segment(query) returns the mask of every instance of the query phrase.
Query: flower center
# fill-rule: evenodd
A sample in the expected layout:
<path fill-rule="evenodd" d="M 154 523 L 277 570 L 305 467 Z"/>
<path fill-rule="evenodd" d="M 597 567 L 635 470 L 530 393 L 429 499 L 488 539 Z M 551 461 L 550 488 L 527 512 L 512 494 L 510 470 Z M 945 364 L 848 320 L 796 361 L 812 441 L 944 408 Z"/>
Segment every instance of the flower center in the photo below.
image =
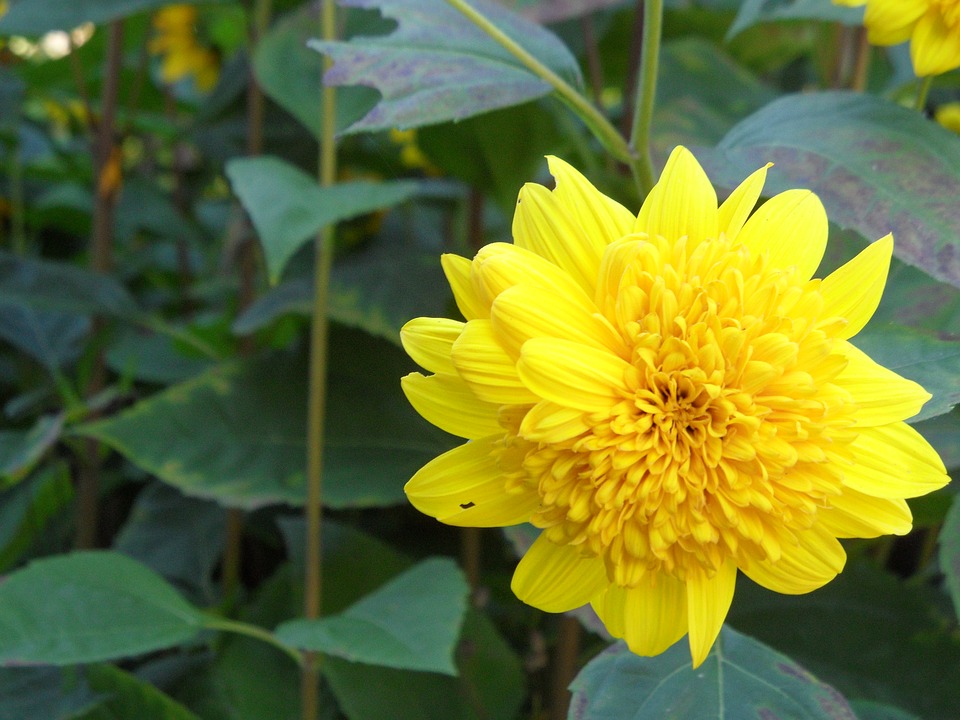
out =
<path fill-rule="evenodd" d="M 606 411 L 584 417 L 590 429 L 576 437 L 525 445 L 521 462 L 525 476 L 537 485 L 543 503 L 533 519 L 556 542 L 580 545 L 584 553 L 604 557 L 611 579 L 623 586 L 635 586 L 647 572 L 667 572 L 683 579 L 692 569 L 712 575 L 728 555 L 777 559 L 782 543 L 793 541 L 792 531 L 812 526 L 817 510 L 841 487 L 837 471 L 812 468 L 824 462 L 828 444 L 832 451 L 853 439 L 850 398 L 831 381 L 847 364 L 818 322 L 822 304 L 817 281 L 804 282 L 792 271 L 766 269 L 764 258 L 751 257 L 745 249 L 718 239 L 691 249 L 657 239 L 636 238 L 619 241 L 632 244 L 633 258 L 600 284 L 618 289 L 616 297 L 600 306 L 631 349 L 625 385 L 630 390 Z"/>

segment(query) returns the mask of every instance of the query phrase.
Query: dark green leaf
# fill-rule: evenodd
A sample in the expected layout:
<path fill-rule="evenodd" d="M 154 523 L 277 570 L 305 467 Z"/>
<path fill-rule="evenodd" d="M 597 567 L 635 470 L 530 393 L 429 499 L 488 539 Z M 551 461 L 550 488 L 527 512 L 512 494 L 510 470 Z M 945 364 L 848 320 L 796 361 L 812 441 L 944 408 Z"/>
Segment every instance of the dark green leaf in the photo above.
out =
<path fill-rule="evenodd" d="M 852 700 L 850 704 L 856 713 L 858 720 L 921 720 L 918 716 L 912 714 L 891 706 L 867 701 L 862 701 Z"/>
<path fill-rule="evenodd" d="M 120 669 L 110 665 L 94 665 L 86 668 L 85 673 L 91 688 L 106 697 L 96 708 L 80 716 L 79 720 L 171 720 L 200 720 L 199 717 L 151 685 Z"/>
<path fill-rule="evenodd" d="M 39 418 L 31 429 L 26 431 L 0 431 L 0 488 L 14 484 L 26 476 L 43 456 L 46 451 L 58 441 L 62 432 L 64 419 L 62 415 L 48 415 Z"/>
<path fill-rule="evenodd" d="M 633 655 L 623 643 L 617 643 L 588 664 L 572 683 L 571 720 L 602 718 L 606 720 L 638 720 L 642 718 L 671 718 L 677 720 L 708 718 L 777 718 L 783 720 L 856 720 L 854 713 L 841 695 L 785 656 L 725 626 L 706 660 L 697 670 L 692 669 L 686 639 L 682 639 L 661 655 L 650 658 Z"/>
<path fill-rule="evenodd" d="M 125 181 L 115 213 L 115 232 L 119 240 L 128 241 L 136 237 L 140 232 L 146 232 L 155 237 L 162 238 L 175 239 L 188 244 L 200 241 L 203 237 L 196 225 L 187 219 L 171 200 L 169 194 L 164 192 L 155 184 L 137 177 Z"/>
<path fill-rule="evenodd" d="M 207 357 L 198 357 L 196 352 L 187 355 L 170 334 L 149 333 L 136 329 L 131 329 L 118 337 L 106 351 L 107 365 L 120 376 L 146 382 L 161 384 L 169 384 L 187 379 L 209 369 L 214 365 L 214 361 Z"/>
<path fill-rule="evenodd" d="M 396 19 L 399 27 L 390 35 L 354 38 L 347 42 L 311 42 L 309 46 L 331 57 L 335 64 L 324 76 L 325 83 L 338 86 L 366 85 L 378 89 L 383 97 L 380 103 L 362 119 L 349 127 L 346 132 L 370 131 L 424 126 L 450 120 L 459 120 L 491 110 L 519 104 L 548 94 L 552 87 L 524 67 L 509 53 L 443 0 L 341 0 L 342 6 L 369 9 L 378 8 L 384 16 Z M 472 5 L 544 64 L 577 85 L 581 84 L 579 68 L 573 56 L 553 34 L 488 0 L 473 0 Z"/>
<path fill-rule="evenodd" d="M 279 639 L 289 645 L 356 662 L 452 675 L 457 674 L 452 655 L 459 633 L 469 589 L 462 573 L 452 561 L 447 559 L 431 559 L 420 563 L 340 613 L 317 620 L 298 619 L 281 625 L 276 632 Z"/>
<path fill-rule="evenodd" d="M 73 499 L 73 486 L 69 471 L 65 464 L 58 463 L 39 471 L 25 481 L 0 494 L 0 572 L 5 571 L 19 561 L 23 553 L 39 539 L 50 521 L 60 515 Z"/>
<path fill-rule="evenodd" d="M 895 325 L 884 326 L 868 325 L 866 329 L 851 339 L 852 343 L 882 365 L 920 384 L 934 396 L 910 422 L 916 422 L 949 412 L 960 400 L 960 384 L 956 381 L 960 374 L 960 343 L 941 340 L 926 333 Z"/>
<path fill-rule="evenodd" d="M 276 282 L 289 259 L 309 239 L 313 238 L 322 227 L 396 204 L 410 198 L 418 190 L 415 182 L 403 181 L 375 183 L 362 181 L 340 183 L 330 187 L 320 187 L 315 179 L 284 161 L 271 157 L 233 159 L 227 164 L 226 171 L 234 190 L 253 220 L 262 244 L 271 281 Z"/>
<path fill-rule="evenodd" d="M 863 20 L 863 9 L 838 6 L 830 0 L 744 0 L 736 17 L 727 34 L 728 41 L 747 28 L 759 23 L 783 20 L 810 19 L 844 23 L 848 25 L 861 25 Z"/>
<path fill-rule="evenodd" d="M 222 553 L 225 536 L 226 512 L 216 504 L 184 496 L 175 489 L 161 483 L 153 483 L 138 496 L 127 520 L 114 542 L 114 549 L 143 563 L 183 589 L 194 591 L 208 603 L 215 602 L 212 573 Z"/>
<path fill-rule="evenodd" d="M 181 644 L 192 640 L 203 626 L 203 616 L 161 578 L 139 563 L 114 552 L 78 552 L 36 561 L 7 577 L 0 587 L 0 663 L 70 665 L 136 655 Z"/>
<path fill-rule="evenodd" d="M 102 700 L 91 689 L 82 673 L 78 669 L 49 667 L 1 667 L 0 672 L 0 720 L 72 720 Z"/>
<path fill-rule="evenodd" d="M 74 266 L 53 262 L 22 258 L 6 252 L 0 252 L 0 304 L 44 310 L 59 310 L 80 314 L 101 313 L 118 317 L 134 318 L 141 314 L 135 301 L 123 286 L 112 277 L 93 273 Z"/>
<path fill-rule="evenodd" d="M 946 584 L 952 599 L 957 616 L 960 619 L 960 493 L 954 497 L 940 533 L 940 543 L 939 556 L 940 568 L 946 579 Z"/>
<path fill-rule="evenodd" d="M 713 179 L 731 187 L 767 162 L 775 162 L 764 191 L 770 194 L 798 186 L 811 189 L 820 196 L 833 223 L 855 229 L 871 241 L 893 231 L 896 256 L 940 280 L 960 287 L 960 192 L 960 138 L 920 114 L 874 96 L 859 93 L 827 92 L 788 96 L 775 101 L 734 127 L 712 153 L 704 153 Z"/>
<path fill-rule="evenodd" d="M 86 22 L 100 24 L 148 10 L 154 10 L 169 4 L 169 0 L 72 0 L 68 3 L 61 0 L 21 0 L 12 5 L 0 21 L 0 35 L 37 35 L 56 30 L 68 31 Z M 204 0 L 210 3 L 218 2 L 222 0 Z"/>
<path fill-rule="evenodd" d="M 90 325 L 88 318 L 57 311 L 44 311 L 13 304 L 0 304 L 0 338 L 45 366 L 49 371 L 54 372 L 76 360 L 82 350 L 83 343 L 89 335 Z"/>
<path fill-rule="evenodd" d="M 296 278 L 283 281 L 260 296 L 238 316 L 231 328 L 238 335 L 250 334 L 267 326 L 278 318 L 290 313 L 309 316 L 313 312 L 313 284 L 308 278 Z"/>

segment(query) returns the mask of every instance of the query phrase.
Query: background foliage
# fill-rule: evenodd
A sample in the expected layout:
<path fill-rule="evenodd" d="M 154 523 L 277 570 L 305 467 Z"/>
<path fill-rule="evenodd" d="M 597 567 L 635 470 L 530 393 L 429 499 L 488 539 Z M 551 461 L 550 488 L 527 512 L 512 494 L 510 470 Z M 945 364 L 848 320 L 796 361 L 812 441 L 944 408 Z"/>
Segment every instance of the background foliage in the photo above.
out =
<path fill-rule="evenodd" d="M 299 0 L 225 0 L 170 8 L 161 0 L 12 0 L 0 26 L 0 573 L 0 719 L 286 720 L 301 717 L 298 664 L 304 651 L 322 652 L 321 717 L 355 720 L 564 718 L 646 718 L 761 717 L 949 720 L 960 716 L 960 505 L 953 486 L 912 503 L 916 529 L 909 537 L 846 543 L 851 562 L 837 581 L 808 596 L 782 597 L 740 581 L 728 624 L 706 664 L 694 673 L 683 642 L 658 658 L 637 658 L 610 642 L 589 612 L 551 618 L 519 604 L 508 591 L 517 550 L 533 540 L 529 528 L 481 532 L 443 527 L 405 507 L 402 485 L 418 467 L 455 443 L 408 408 L 397 379 L 413 367 L 399 347 L 399 327 L 410 317 L 456 315 L 438 263 L 440 251 L 470 255 L 484 242 L 507 239 L 516 192 L 527 181 L 547 181 L 544 153 L 564 156 L 611 196 L 638 207 L 630 176 L 542 81 L 442 0 L 341 0 L 337 41 L 321 41 L 315 6 Z M 857 341 L 873 358 L 922 383 L 935 396 L 915 422 L 953 470 L 960 464 L 960 247 L 960 137 L 930 120 L 934 110 L 960 100 L 959 72 L 937 78 L 924 115 L 906 108 L 917 89 L 904 48 L 870 49 L 859 26 L 863 10 L 834 7 L 828 0 L 668 1 L 652 141 L 658 162 L 679 142 L 692 148 L 723 192 L 766 161 L 774 161 L 766 191 L 808 186 L 820 195 L 835 226 L 821 276 L 888 231 L 896 233 L 896 257 L 881 309 Z M 638 3 L 622 0 L 473 0 L 473 4 L 622 128 L 629 128 L 639 49 Z M 327 311 L 331 321 L 324 478 L 323 619 L 304 619 L 307 347 L 314 292 L 312 237 L 334 222 L 336 252 Z M 323 188 L 316 181 L 323 56 L 335 61 L 326 81 L 338 86 L 339 181 Z"/>

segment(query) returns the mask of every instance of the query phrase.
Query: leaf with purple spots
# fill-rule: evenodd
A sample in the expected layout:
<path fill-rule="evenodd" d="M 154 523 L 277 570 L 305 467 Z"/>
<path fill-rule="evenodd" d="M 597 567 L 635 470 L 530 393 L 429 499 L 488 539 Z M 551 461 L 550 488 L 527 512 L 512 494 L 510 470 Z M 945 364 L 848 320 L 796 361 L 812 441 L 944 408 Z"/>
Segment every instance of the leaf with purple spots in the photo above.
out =
<path fill-rule="evenodd" d="M 341 6 L 376 10 L 399 23 L 395 31 L 385 36 L 356 37 L 346 42 L 311 41 L 310 47 L 332 58 L 334 64 L 323 77 L 327 84 L 337 86 L 370 86 L 382 93 L 382 100 L 364 117 L 347 128 L 346 133 L 417 127 L 453 120 L 460 120 L 495 109 L 517 105 L 549 94 L 551 86 L 525 68 L 521 63 L 444 0 L 340 0 Z M 474 7 L 545 65 L 579 88 L 583 82 L 576 60 L 558 38 L 545 29 L 487 0 L 470 0 Z"/>
<path fill-rule="evenodd" d="M 810 188 L 820 196 L 833 223 L 856 230 L 866 238 L 875 239 L 893 231 L 896 257 L 941 281 L 960 286 L 960 138 L 919 114 L 874 96 L 843 92 L 827 92 L 788 96 L 775 101 L 736 125 L 706 161 L 712 177 L 732 188 L 744 174 L 768 162 L 774 162 L 764 189 L 771 194 L 798 187 Z"/>
<path fill-rule="evenodd" d="M 785 656 L 725 626 L 706 661 L 696 671 L 690 667 L 690 656 L 685 637 L 661 655 L 652 658 L 635 656 L 622 642 L 614 645 L 590 662 L 573 682 L 570 719 L 638 720 L 642 718 L 670 718 L 677 720 L 698 718 L 778 720 L 856 720 L 856 716 L 842 695 Z"/>

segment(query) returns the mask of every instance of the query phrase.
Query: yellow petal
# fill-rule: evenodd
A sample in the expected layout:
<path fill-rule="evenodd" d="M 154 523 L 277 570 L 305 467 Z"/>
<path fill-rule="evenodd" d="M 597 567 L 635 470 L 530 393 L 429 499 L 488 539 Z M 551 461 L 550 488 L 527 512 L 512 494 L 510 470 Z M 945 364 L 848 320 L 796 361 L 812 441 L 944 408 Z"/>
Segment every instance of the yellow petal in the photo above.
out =
<path fill-rule="evenodd" d="M 458 373 L 478 398 L 490 403 L 515 405 L 532 404 L 538 402 L 539 398 L 526 388 L 520 379 L 515 363 L 498 343 L 490 320 L 477 319 L 468 322 L 452 349 L 452 360 Z"/>
<path fill-rule="evenodd" d="M 756 205 L 765 182 L 767 171 L 773 164 L 768 164 L 754 172 L 735 189 L 719 208 L 719 232 L 723 234 L 729 239 L 735 239 Z"/>
<path fill-rule="evenodd" d="M 602 237 L 597 234 L 590 234 L 581 227 L 575 218 L 554 194 L 541 185 L 528 182 L 520 191 L 513 221 L 512 230 L 514 241 L 517 246 L 530 250 L 552 262 L 567 272 L 591 295 L 596 282 L 597 271 L 605 243 Z"/>
<path fill-rule="evenodd" d="M 404 349 L 416 363 L 429 372 L 453 374 L 455 370 L 450 356 L 453 344 L 464 328 L 464 323 L 446 318 L 434 318 L 420 317 L 411 320 L 404 325 L 400 332 L 400 338 Z"/>
<path fill-rule="evenodd" d="M 591 429 L 587 422 L 583 411 L 561 406 L 548 401 L 542 401 L 529 410 L 522 421 L 519 434 L 526 439 L 534 442 L 557 443 L 572 439 Z"/>
<path fill-rule="evenodd" d="M 919 385 L 880 365 L 850 343 L 845 342 L 837 348 L 848 360 L 847 365 L 832 382 L 848 391 L 857 405 L 856 418 L 858 427 L 873 427 L 892 423 L 913 417 L 932 396 Z"/>
<path fill-rule="evenodd" d="M 584 557 L 576 546 L 555 544 L 542 533 L 521 560 L 513 576 L 511 588 L 515 595 L 524 602 L 547 612 L 566 612 L 580 607 L 588 603 L 601 592 L 608 581 L 603 561 L 597 557 Z"/>
<path fill-rule="evenodd" d="M 596 307 L 584 297 L 558 293 L 553 289 L 528 285 L 518 285 L 506 290 L 497 297 L 491 309 L 491 321 L 500 341 L 509 354 L 518 357 L 523 343 L 534 337 L 549 337 L 564 338 L 629 357 L 629 353 L 623 340 L 608 322 L 598 313 Z"/>
<path fill-rule="evenodd" d="M 451 254 L 442 254 L 441 259 L 441 265 L 452 290 L 456 304 L 466 320 L 489 317 L 489 302 L 485 302 L 476 290 L 471 275 L 472 262 L 464 257 Z"/>
<path fill-rule="evenodd" d="M 705 660 L 717 637 L 725 619 L 733 598 L 737 572 L 737 565 L 729 558 L 718 570 L 712 578 L 707 578 L 703 572 L 693 572 L 686 578 L 686 589 L 688 609 L 689 639 L 690 649 L 694 668 L 698 667 Z"/>
<path fill-rule="evenodd" d="M 828 221 L 825 209 L 817 196 L 808 190 L 789 190 L 775 196 L 764 203 L 745 223 L 738 238 L 752 253 L 767 253 L 771 266 L 778 268 L 797 267 L 801 278 L 805 280 L 811 278 L 822 258 L 826 245 L 828 233 Z"/>
<path fill-rule="evenodd" d="M 868 495 L 884 498 L 909 498 L 923 495 L 945 486 L 950 480 L 938 454 L 920 434 L 906 423 L 898 422 L 890 425 L 864 429 L 848 448 L 852 451 L 852 465 L 843 468 L 844 484 L 848 487 Z"/>
<path fill-rule="evenodd" d="M 554 289 L 557 293 L 569 296 L 585 306 L 590 306 L 590 297 L 565 270 L 530 250 L 507 243 L 492 243 L 482 247 L 475 257 L 472 270 L 474 286 L 484 299 L 485 307 L 489 308 L 494 299 L 507 289 L 519 284 L 523 284 Z"/>
<path fill-rule="evenodd" d="M 603 246 L 631 232 L 635 221 L 634 214 L 617 202 L 597 190 L 580 172 L 564 161 L 554 156 L 548 156 L 547 160 L 550 171 L 556 180 L 555 197 L 588 236 L 600 238 Z"/>
<path fill-rule="evenodd" d="M 918 21 L 911 36 L 910 50 L 915 73 L 921 77 L 943 74 L 960 66 L 960 27 L 948 25 L 940 13 L 950 11 L 946 8 L 940 10 L 934 9 L 928 10 Z"/>
<path fill-rule="evenodd" d="M 748 561 L 741 566 L 742 571 L 757 584 L 783 594 L 802 594 L 813 591 L 831 581 L 844 567 L 846 556 L 842 546 L 826 528 L 816 525 L 810 529 L 797 533 L 798 543 L 781 542 L 781 554 L 777 561 Z"/>
<path fill-rule="evenodd" d="M 871 0 L 867 3 L 867 7 L 863 22 L 868 31 L 868 39 L 871 44 L 878 45 L 896 45 L 908 40 L 918 19 L 927 11 L 930 4 L 929 0 Z"/>
<path fill-rule="evenodd" d="M 654 656 L 664 651 L 678 641 L 687 631 L 687 589 L 683 582 L 671 576 L 663 574 L 647 574 L 637 587 L 625 588 L 611 584 L 600 600 L 593 604 L 611 635 L 623 638 L 633 653 L 643 656 Z"/>
<path fill-rule="evenodd" d="M 418 373 L 412 373 L 401 379 L 401 386 L 408 400 L 417 412 L 432 424 L 449 433 L 467 439 L 476 439 L 504 431 L 497 421 L 499 405 L 480 401 L 464 381 L 458 376 L 439 374 L 426 377 Z"/>
<path fill-rule="evenodd" d="M 562 406 L 588 411 L 607 411 L 628 392 L 624 378 L 630 367 L 628 363 L 612 353 L 567 340 L 548 338 L 533 338 L 524 344 L 517 366 L 517 370 L 525 386 L 542 399 L 551 401 Z"/>
<path fill-rule="evenodd" d="M 715 239 L 718 234 L 718 217 L 716 193 L 706 174 L 689 150 L 679 145 L 673 150 L 657 183 L 644 202 L 633 231 L 653 236 L 659 235 L 672 242 L 687 235 L 691 247 L 706 239 Z"/>
<path fill-rule="evenodd" d="M 825 301 L 824 316 L 840 316 L 849 320 L 839 336 L 845 339 L 852 337 L 864 327 L 878 306 L 886 283 L 893 249 L 893 236 L 890 234 L 870 245 L 851 260 L 826 277 L 820 285 L 820 292 Z"/>
<path fill-rule="evenodd" d="M 496 461 L 495 449 L 504 436 L 500 435 L 469 442 L 439 456 L 418 471 L 407 483 L 404 489 L 411 504 L 420 511 L 450 525 L 476 527 L 508 526 L 528 521 L 539 506 L 539 495 L 533 490 L 507 493 L 505 479 Z"/>
<path fill-rule="evenodd" d="M 828 531 L 836 537 L 871 538 L 889 534 L 906 535 L 912 528 L 912 513 L 905 500 L 897 498 L 878 498 L 845 487 L 841 495 L 829 497 L 830 507 L 819 511 L 816 520 Z"/>

